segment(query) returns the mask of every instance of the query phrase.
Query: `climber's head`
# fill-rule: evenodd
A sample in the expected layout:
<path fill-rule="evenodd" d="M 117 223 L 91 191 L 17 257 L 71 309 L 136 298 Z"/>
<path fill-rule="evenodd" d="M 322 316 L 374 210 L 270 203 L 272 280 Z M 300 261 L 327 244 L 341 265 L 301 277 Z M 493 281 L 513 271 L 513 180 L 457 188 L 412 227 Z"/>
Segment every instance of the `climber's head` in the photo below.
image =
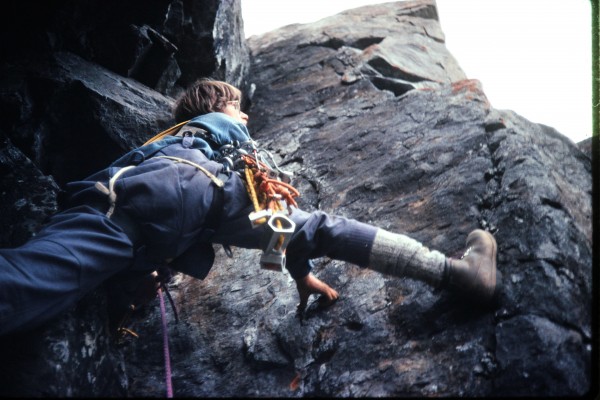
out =
<path fill-rule="evenodd" d="M 173 113 L 177 123 L 191 119 L 197 116 L 213 112 L 222 112 L 247 125 L 248 116 L 240 110 L 240 104 L 242 95 L 240 90 L 233 86 L 225 82 L 213 80 L 208 78 L 202 78 L 189 87 L 176 103 Z"/>

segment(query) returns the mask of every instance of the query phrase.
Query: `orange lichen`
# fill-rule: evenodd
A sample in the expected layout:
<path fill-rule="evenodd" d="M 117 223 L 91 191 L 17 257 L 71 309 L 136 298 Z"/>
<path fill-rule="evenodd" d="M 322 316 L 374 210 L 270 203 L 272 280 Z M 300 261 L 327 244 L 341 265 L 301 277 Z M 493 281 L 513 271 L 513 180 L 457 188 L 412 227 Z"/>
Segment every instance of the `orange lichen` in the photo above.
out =
<path fill-rule="evenodd" d="M 295 377 L 291 381 L 289 386 L 290 390 L 294 391 L 298 389 L 301 381 L 301 374 L 298 372 L 297 372 Z"/>

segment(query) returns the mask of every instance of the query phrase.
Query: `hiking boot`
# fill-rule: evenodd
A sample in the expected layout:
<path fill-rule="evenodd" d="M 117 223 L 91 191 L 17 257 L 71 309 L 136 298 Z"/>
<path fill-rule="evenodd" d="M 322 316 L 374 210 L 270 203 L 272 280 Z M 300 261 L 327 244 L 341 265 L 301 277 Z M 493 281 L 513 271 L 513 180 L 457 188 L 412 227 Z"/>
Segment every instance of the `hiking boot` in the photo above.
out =
<path fill-rule="evenodd" d="M 454 259 L 448 258 L 446 265 L 446 275 L 445 282 L 449 288 L 459 293 L 472 298 L 475 297 L 486 302 L 492 300 L 499 291 L 501 283 L 501 276 L 496 267 L 496 261 L 497 245 L 493 235 L 486 231 L 477 229 L 473 231 L 468 235 L 466 243 L 467 249 L 460 259 Z"/>

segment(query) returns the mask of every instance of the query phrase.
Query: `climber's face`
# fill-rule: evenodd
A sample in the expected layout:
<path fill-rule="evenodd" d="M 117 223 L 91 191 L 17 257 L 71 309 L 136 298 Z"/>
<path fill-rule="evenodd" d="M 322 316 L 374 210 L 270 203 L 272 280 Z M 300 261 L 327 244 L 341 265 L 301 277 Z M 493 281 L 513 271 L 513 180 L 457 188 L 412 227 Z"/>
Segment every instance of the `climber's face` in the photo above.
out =
<path fill-rule="evenodd" d="M 241 122 L 245 125 L 247 125 L 248 119 L 248 115 L 241 111 L 240 104 L 239 100 L 235 100 L 231 101 L 227 101 L 226 106 L 222 111 L 224 113 L 237 120 Z"/>

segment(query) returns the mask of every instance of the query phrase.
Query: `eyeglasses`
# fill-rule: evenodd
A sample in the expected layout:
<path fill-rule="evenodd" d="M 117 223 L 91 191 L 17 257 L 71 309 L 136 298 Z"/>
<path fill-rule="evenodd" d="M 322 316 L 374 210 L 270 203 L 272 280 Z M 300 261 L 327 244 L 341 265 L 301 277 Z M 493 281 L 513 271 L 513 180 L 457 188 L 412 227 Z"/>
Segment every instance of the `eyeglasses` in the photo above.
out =
<path fill-rule="evenodd" d="M 230 104 L 234 106 L 234 108 L 238 111 L 240 111 L 240 104 L 239 100 L 235 100 L 231 101 L 227 101 L 226 104 Z"/>

